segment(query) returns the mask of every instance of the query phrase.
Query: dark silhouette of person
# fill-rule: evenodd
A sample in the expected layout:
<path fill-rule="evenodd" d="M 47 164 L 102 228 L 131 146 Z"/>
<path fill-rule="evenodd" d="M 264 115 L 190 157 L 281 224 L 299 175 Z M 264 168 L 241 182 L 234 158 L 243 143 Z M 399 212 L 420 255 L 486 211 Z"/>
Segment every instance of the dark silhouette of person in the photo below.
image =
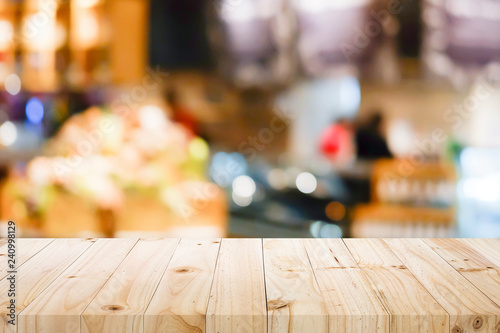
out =
<path fill-rule="evenodd" d="M 355 139 L 357 147 L 357 155 L 358 159 L 363 159 L 372 160 L 382 158 L 391 158 L 392 156 L 385 139 L 382 134 L 383 117 L 380 111 L 374 111 L 366 122 L 357 128 L 355 136 Z"/>

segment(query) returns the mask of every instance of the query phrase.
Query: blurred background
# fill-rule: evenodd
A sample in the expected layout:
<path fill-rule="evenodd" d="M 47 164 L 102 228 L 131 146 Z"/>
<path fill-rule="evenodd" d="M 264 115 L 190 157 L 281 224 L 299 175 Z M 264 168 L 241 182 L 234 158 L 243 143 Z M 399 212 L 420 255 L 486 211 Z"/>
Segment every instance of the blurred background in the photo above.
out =
<path fill-rule="evenodd" d="M 97 0 L 0 0 L 0 221 L 16 220 L 20 237 L 170 237 L 500 237 L 500 1 L 487 0 Z"/>

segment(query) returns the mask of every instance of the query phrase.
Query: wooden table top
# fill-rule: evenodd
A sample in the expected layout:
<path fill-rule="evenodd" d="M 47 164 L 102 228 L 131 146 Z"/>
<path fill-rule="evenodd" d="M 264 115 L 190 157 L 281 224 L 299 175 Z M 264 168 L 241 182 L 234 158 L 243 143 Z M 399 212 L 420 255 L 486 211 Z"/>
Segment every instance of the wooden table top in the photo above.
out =
<path fill-rule="evenodd" d="M 2 257 L 0 269 L 0 332 L 210 332 L 461 332 L 487 332 L 500 333 L 500 239 L 218 239 L 212 240 L 162 239 L 17 239 L 16 327 L 7 323 L 9 274 Z M 0 256 L 7 257 L 7 241 L 3 238 L 0 242 Z"/>

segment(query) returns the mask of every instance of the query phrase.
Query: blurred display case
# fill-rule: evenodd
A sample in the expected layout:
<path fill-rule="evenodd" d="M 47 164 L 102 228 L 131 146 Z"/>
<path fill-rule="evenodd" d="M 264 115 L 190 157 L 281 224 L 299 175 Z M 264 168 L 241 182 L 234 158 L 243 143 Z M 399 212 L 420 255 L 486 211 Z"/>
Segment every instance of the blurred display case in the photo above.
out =
<path fill-rule="evenodd" d="M 109 54 L 109 46 L 111 35 L 110 23 L 106 5 L 110 5 L 104 0 L 72 0 L 70 10 L 70 19 L 69 40 L 70 52 L 69 81 L 76 87 L 84 87 L 90 84 L 105 84 L 111 82 L 111 72 Z"/>
<path fill-rule="evenodd" d="M 453 166 L 436 162 L 421 162 L 413 167 L 409 160 L 401 159 L 384 159 L 376 162 L 373 168 L 371 184 L 371 203 L 357 206 L 354 213 L 351 229 L 352 237 L 452 237 L 456 235 L 455 210 L 455 193 L 456 173 Z"/>
<path fill-rule="evenodd" d="M 368 204 L 366 205 L 360 205 L 356 208 L 355 213 L 353 218 L 354 222 L 351 229 L 351 236 L 360 238 L 369 237 L 411 237 L 420 238 L 433 237 L 441 238 L 454 237 L 455 235 L 454 209 L 438 209 L 417 207 L 413 207 L 398 205 Z"/>
<path fill-rule="evenodd" d="M 61 4 L 56 1 L 28 0 L 22 2 L 21 6 L 22 14 L 20 26 L 20 33 L 15 35 L 20 36 L 20 50 L 22 54 L 22 80 L 24 88 L 31 91 L 42 92 L 51 92 L 59 89 L 64 78 L 62 74 L 65 65 L 64 56 L 66 51 L 65 48 L 68 37 L 67 28 L 69 16 L 67 3 Z"/>

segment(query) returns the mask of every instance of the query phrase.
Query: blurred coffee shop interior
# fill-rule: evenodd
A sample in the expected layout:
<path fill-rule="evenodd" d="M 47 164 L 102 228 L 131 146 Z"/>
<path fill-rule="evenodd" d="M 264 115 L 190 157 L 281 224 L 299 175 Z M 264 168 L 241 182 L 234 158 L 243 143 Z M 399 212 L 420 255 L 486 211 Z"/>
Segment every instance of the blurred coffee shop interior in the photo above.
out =
<path fill-rule="evenodd" d="M 6 234 L 6 221 L 15 220 L 19 237 L 463 237 L 500 237 L 500 1 L 488 0 L 9 0 L 0 0 L 0 206 L 1 234 Z"/>

